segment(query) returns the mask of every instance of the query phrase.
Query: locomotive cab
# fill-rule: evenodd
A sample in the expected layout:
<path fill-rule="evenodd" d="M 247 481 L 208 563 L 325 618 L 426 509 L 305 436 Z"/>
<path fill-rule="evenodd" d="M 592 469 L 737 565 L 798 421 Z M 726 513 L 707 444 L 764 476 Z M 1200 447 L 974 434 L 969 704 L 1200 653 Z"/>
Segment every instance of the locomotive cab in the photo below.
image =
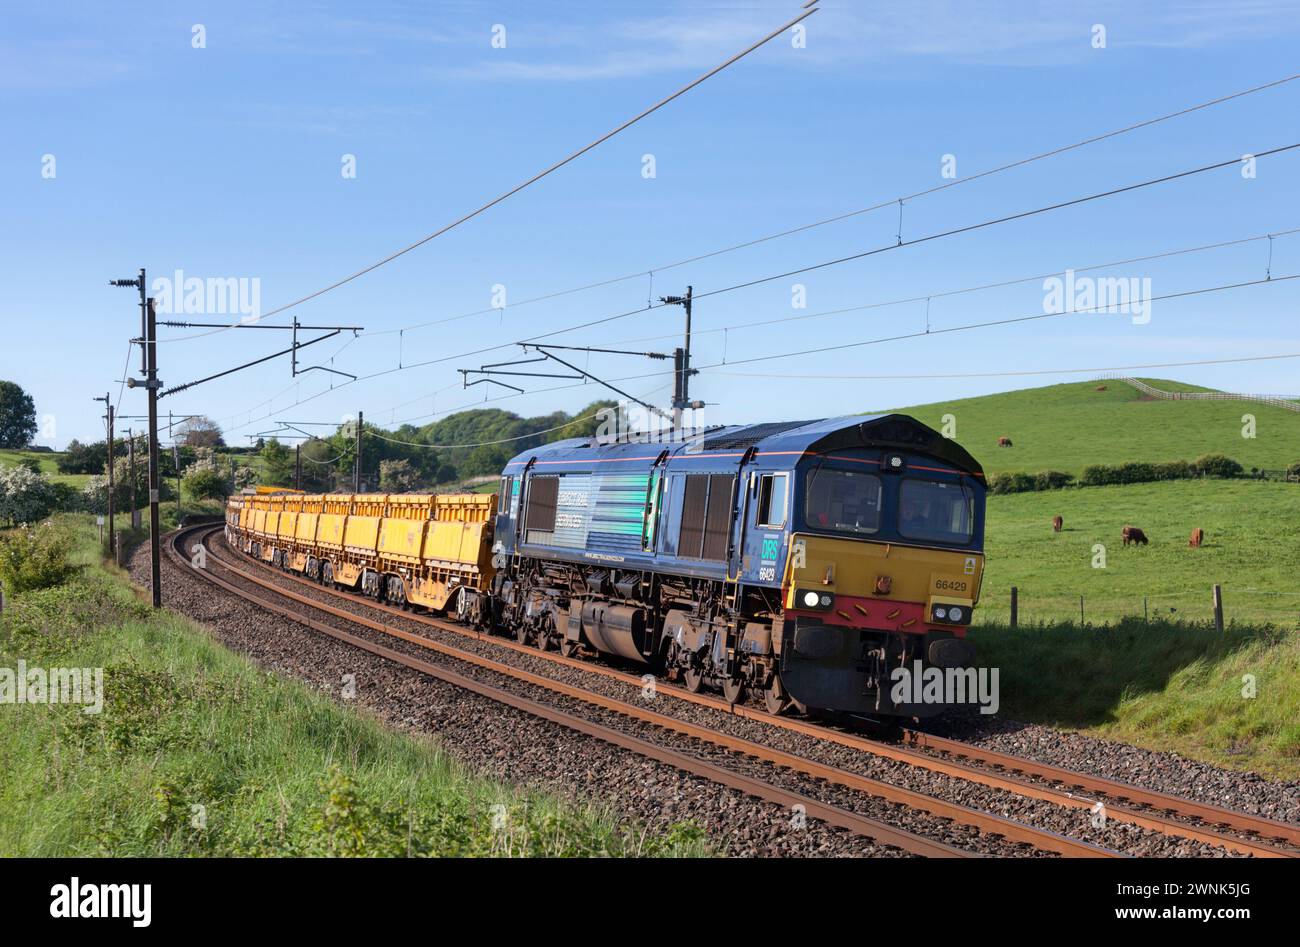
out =
<path fill-rule="evenodd" d="M 827 709 L 894 716 L 931 716 L 947 708 L 946 701 L 896 700 L 897 669 L 962 668 L 972 663 L 975 653 L 964 637 L 978 599 L 983 570 L 982 542 L 985 492 L 981 477 L 924 453 L 856 448 L 806 456 L 796 469 L 795 519 L 782 587 L 785 606 L 780 637 L 780 671 L 786 689 L 795 700 Z"/>

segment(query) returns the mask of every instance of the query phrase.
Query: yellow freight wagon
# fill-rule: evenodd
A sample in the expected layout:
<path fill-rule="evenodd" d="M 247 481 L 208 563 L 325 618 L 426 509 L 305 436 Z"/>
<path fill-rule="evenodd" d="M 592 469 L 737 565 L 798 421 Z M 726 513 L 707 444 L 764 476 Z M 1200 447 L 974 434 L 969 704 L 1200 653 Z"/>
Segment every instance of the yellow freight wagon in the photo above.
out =
<path fill-rule="evenodd" d="M 328 585 L 360 592 L 381 601 L 438 610 L 454 608 L 459 617 L 476 619 L 492 579 L 491 548 L 497 499 L 495 494 L 342 494 L 310 495 L 279 492 L 246 498 L 231 519 L 233 540 L 243 551 Z"/>

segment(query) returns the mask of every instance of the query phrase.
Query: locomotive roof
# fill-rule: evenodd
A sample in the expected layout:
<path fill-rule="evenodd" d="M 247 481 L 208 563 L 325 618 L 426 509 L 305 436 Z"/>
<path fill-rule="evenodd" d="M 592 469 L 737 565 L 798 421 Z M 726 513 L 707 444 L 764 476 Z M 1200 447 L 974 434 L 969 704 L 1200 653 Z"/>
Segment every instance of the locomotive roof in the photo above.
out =
<path fill-rule="evenodd" d="M 775 422 L 720 427 L 691 433 L 683 440 L 601 444 L 594 438 L 574 438 L 551 442 L 519 453 L 507 465 L 507 470 L 525 465 L 533 458 L 540 465 L 570 461 L 579 466 L 584 462 L 653 459 L 666 449 L 671 456 L 741 454 L 753 446 L 760 456 L 771 453 L 778 466 L 794 466 L 804 453 L 867 447 L 923 453 L 947 462 L 962 471 L 983 478 L 982 466 L 960 445 L 906 414 L 887 414 L 870 416 L 845 416 L 818 420 Z"/>

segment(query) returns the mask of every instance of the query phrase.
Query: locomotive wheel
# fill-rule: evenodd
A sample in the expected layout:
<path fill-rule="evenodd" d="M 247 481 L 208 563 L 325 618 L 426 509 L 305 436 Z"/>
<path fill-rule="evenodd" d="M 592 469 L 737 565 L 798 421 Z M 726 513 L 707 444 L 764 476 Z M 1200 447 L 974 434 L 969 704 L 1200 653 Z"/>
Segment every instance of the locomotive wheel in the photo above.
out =
<path fill-rule="evenodd" d="M 722 692 L 724 697 L 729 703 L 734 704 L 742 703 L 745 698 L 745 685 L 742 680 L 735 678 L 730 678 L 722 681 Z"/>
<path fill-rule="evenodd" d="M 561 636 L 559 646 L 559 651 L 562 656 L 572 658 L 577 654 L 579 645 L 576 641 L 571 641 L 566 637 Z"/>
<path fill-rule="evenodd" d="M 517 642 L 521 644 L 526 644 L 529 636 L 529 630 L 527 624 L 521 621 L 516 624 L 514 630 L 514 636 Z"/>
<path fill-rule="evenodd" d="M 537 648 L 541 651 L 546 652 L 551 650 L 558 635 L 556 624 L 552 615 L 552 617 L 537 629 L 535 643 Z"/>
<path fill-rule="evenodd" d="M 699 693 L 703 690 L 704 682 L 704 676 L 702 671 L 689 664 L 683 670 L 683 680 L 686 690 L 691 693 Z"/>
<path fill-rule="evenodd" d="M 782 683 L 779 673 L 773 673 L 772 679 L 768 687 L 763 690 L 765 709 L 774 716 L 778 716 L 789 710 L 793 703 L 789 697 Z"/>

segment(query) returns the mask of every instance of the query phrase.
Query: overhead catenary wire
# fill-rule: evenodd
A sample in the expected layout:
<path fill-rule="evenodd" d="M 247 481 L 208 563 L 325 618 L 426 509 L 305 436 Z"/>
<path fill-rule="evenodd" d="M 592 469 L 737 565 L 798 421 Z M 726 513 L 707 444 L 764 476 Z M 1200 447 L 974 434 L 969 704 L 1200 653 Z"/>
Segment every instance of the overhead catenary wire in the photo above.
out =
<path fill-rule="evenodd" d="M 1241 245 L 1268 239 L 1271 243 L 1273 239 L 1300 233 L 1300 227 L 1209 244 L 1180 248 L 1142 256 L 1082 266 L 1066 266 L 1050 272 L 964 287 L 952 290 L 922 293 L 917 295 L 822 311 L 737 323 L 711 328 L 692 328 L 693 335 L 724 333 L 743 328 L 755 328 L 813 319 L 950 297 L 1037 281 L 1057 276 L 1064 270 L 1081 273 L 1136 263 L 1166 259 L 1193 253 Z M 614 340 L 611 344 L 628 344 L 676 337 L 676 333 Z"/>
<path fill-rule="evenodd" d="M 1113 303 L 1102 306 L 1072 308 L 1059 312 L 1042 312 L 1033 314 L 910 333 L 874 339 L 849 342 L 790 352 L 784 352 L 731 360 L 726 364 L 730 366 L 844 350 L 882 343 L 1020 323 L 1085 313 L 1102 313 L 1115 311 Z M 1220 285 L 1149 297 L 1143 300 L 1144 305 L 1156 301 L 1189 297 L 1255 286 L 1273 285 L 1300 278 L 1300 273 Z M 711 365 L 700 365 L 701 370 L 722 367 L 723 363 Z"/>
<path fill-rule="evenodd" d="M 770 32 L 747 47 L 609 131 L 506 191 L 424 237 L 322 288 L 258 316 L 247 324 L 256 323 L 289 310 L 349 283 L 385 265 L 422 246 L 476 217 L 577 159 L 711 78 L 818 11 L 815 7 L 806 10 Z M 231 326 L 193 335 L 186 338 L 196 338 L 228 330 Z"/>
<path fill-rule="evenodd" d="M 926 338 L 956 332 L 1003 326 L 1042 319 L 1107 311 L 1113 308 L 1110 304 L 1102 306 L 1072 308 L 1059 312 L 1031 314 L 868 340 L 864 340 L 802 351 L 776 353 L 709 365 L 699 366 L 699 370 L 721 375 L 739 375 L 743 373 L 714 371 L 720 367 L 787 358 L 917 338 Z M 1185 298 L 1247 287 L 1273 285 L 1300 278 L 1300 273 L 1219 285 L 1149 297 L 1144 302 Z M 1076 371 L 1113 371 L 1147 367 L 1175 367 L 1179 365 L 1202 365 L 1300 357 L 1300 352 L 1293 355 L 1272 355 L 1132 366 L 1070 370 L 1011 372 L 991 374 L 1064 374 Z M 954 373 L 941 375 L 895 376 L 839 376 L 845 378 L 901 377 L 939 378 L 982 377 L 981 373 Z M 526 394 L 536 394 L 581 387 L 580 383 L 547 387 Z M 653 376 L 660 373 L 653 372 L 621 377 L 613 380 L 624 381 Z M 444 413 L 452 413 L 474 407 L 475 403 L 448 408 Z M 807 378 L 805 373 L 784 376 L 764 373 L 762 377 Z M 486 400 L 501 401 L 522 396 L 518 392 Z M 402 425 L 431 415 L 423 415 L 401 421 Z"/>
<path fill-rule="evenodd" d="M 1239 164 L 1242 158 L 1229 159 L 1094 193 L 930 234 L 899 243 L 890 244 L 714 289 L 695 293 L 696 300 L 732 292 L 781 279 L 871 257 L 879 254 L 971 232 L 1118 195 Z M 504 342 L 450 355 L 442 356 L 370 373 L 287 406 L 283 410 L 314 399 L 338 388 L 394 373 L 498 351 L 630 317 L 644 314 L 648 309 L 638 308 L 595 319 L 512 342 Z M 1252 153 L 1252 158 L 1256 159 L 1287 153 L 1300 147 L 1298 142 Z M 671 304 L 661 303 L 649 308 L 658 309 Z"/>
<path fill-rule="evenodd" d="M 1197 360 L 1072 368 L 1017 370 L 1004 370 L 984 372 L 934 373 L 916 374 L 855 374 L 795 373 L 785 374 L 764 372 L 760 373 L 731 372 L 709 369 L 712 376 L 796 379 L 811 381 L 881 380 L 923 380 L 989 378 L 1130 371 L 1148 369 L 1203 366 L 1300 358 L 1300 352 L 1294 353 L 1259 355 Z"/>
<path fill-rule="evenodd" d="M 829 310 L 752 321 L 711 328 L 693 328 L 693 335 L 724 333 L 735 329 L 761 327 L 795 321 L 801 321 L 895 306 L 925 300 L 951 297 L 990 289 L 1006 287 L 1056 276 L 1063 270 L 1084 273 L 1106 268 L 1175 257 L 1187 254 L 1242 245 L 1256 241 L 1300 233 L 1300 227 L 1196 246 L 1178 248 L 1126 259 L 1086 265 L 1066 265 L 1051 272 L 1009 279 L 946 291 L 926 291 L 916 295 L 889 300 L 877 301 Z M 395 410 L 462 386 L 458 383 L 452 383 L 435 390 L 382 409 L 380 413 Z M 677 337 L 677 333 L 614 340 L 611 344 L 628 344 Z M 653 372 L 642 375 L 624 376 L 613 381 L 650 376 Z M 727 363 L 725 346 L 721 365 Z"/>
<path fill-rule="evenodd" d="M 1155 117 L 1137 122 L 1069 144 L 1060 146 L 918 191 L 881 201 L 868 206 L 681 259 L 674 262 L 652 266 L 620 276 L 607 278 L 517 301 L 510 304 L 511 309 L 649 276 L 653 287 L 653 274 L 677 268 L 849 219 L 976 181 L 1196 112 L 1204 109 L 1286 84 L 1300 78 L 1300 72 Z M 351 345 L 357 338 L 379 336 L 430 327 L 499 311 L 498 307 L 486 307 L 454 316 L 414 323 L 395 328 L 365 331 L 345 342 L 339 352 Z"/>

